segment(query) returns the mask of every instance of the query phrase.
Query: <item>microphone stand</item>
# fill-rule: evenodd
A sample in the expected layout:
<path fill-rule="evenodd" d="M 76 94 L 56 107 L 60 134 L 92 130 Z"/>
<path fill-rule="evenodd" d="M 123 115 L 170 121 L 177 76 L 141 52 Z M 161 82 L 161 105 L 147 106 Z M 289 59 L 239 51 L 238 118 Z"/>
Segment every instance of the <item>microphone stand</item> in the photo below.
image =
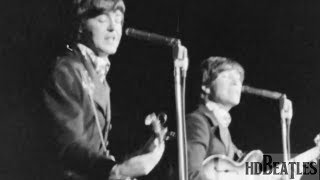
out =
<path fill-rule="evenodd" d="M 288 146 L 288 141 L 287 126 L 286 119 L 281 119 L 282 132 L 282 136 L 283 150 L 283 160 L 286 164 L 289 160 L 288 148 L 287 144 Z M 289 176 L 287 175 L 285 175 L 285 180 L 289 180 Z"/>
<path fill-rule="evenodd" d="M 278 92 L 255 88 L 245 85 L 244 84 L 242 91 L 246 93 L 253 94 L 259 96 L 266 97 L 272 99 L 279 100 L 280 109 L 281 125 L 282 136 L 283 154 L 283 162 L 288 163 L 290 159 L 290 153 L 291 155 L 290 148 L 290 128 L 292 116 L 292 113 L 291 115 L 289 114 L 293 112 L 288 112 L 284 110 L 284 106 L 286 98 L 286 95 Z M 289 180 L 289 176 L 285 174 L 285 180 Z"/>
<path fill-rule="evenodd" d="M 290 136 L 289 131 L 290 133 L 290 127 L 291 123 L 290 122 L 291 120 L 289 118 L 285 117 L 284 113 L 285 113 L 283 109 L 280 110 L 281 116 L 281 123 L 282 135 L 283 153 L 283 161 L 287 164 L 289 162 L 290 158 Z M 285 175 L 285 180 L 289 180 L 289 175 Z M 281 107 L 283 107 L 283 104 L 282 105 L 281 103 L 283 103 L 282 100 L 280 100 L 280 108 Z"/>
<path fill-rule="evenodd" d="M 187 146 L 186 137 L 185 118 L 184 95 L 184 91 L 186 75 L 187 68 L 186 63 L 181 60 L 177 59 L 174 61 L 175 91 L 176 112 L 177 118 L 177 131 L 178 149 L 178 153 L 179 175 L 179 180 L 188 180 L 187 158 L 187 153 L 186 148 L 187 150 L 186 144 Z"/>

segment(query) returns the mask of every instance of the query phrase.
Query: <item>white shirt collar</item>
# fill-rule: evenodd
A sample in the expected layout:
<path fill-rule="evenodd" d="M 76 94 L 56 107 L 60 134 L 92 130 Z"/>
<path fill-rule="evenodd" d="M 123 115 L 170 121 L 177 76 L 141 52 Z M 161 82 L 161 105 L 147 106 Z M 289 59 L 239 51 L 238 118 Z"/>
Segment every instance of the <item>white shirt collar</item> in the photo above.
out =
<path fill-rule="evenodd" d="M 208 101 L 206 104 L 206 106 L 213 114 L 217 120 L 219 125 L 220 126 L 224 127 L 228 127 L 231 122 L 231 117 L 229 112 L 219 106 L 214 102 L 212 101 Z"/>
<path fill-rule="evenodd" d="M 94 65 L 97 75 L 98 73 L 99 79 L 102 83 L 105 79 L 108 72 L 110 68 L 111 64 L 108 58 L 103 58 L 96 56 L 94 52 L 88 47 L 80 43 L 77 44 L 77 45 L 81 53 L 84 57 L 86 60 L 90 60 Z"/>

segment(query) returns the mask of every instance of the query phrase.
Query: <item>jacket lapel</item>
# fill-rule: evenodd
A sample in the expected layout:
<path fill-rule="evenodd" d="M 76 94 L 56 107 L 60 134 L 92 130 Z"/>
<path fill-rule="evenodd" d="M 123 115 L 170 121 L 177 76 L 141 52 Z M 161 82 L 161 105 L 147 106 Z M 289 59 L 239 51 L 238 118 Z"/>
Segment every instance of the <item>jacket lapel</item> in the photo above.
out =
<path fill-rule="evenodd" d="M 204 105 L 200 105 L 198 109 L 200 113 L 208 119 L 210 123 L 213 127 L 217 127 L 215 132 L 215 136 L 221 141 L 225 149 L 226 155 L 231 156 L 233 153 L 230 148 L 231 142 L 232 144 L 230 133 L 229 135 L 229 131 L 227 128 L 223 129 L 222 130 L 219 126 L 219 124 L 216 118 L 210 110 Z"/>
<path fill-rule="evenodd" d="M 198 110 L 200 113 L 201 114 L 206 117 L 208 117 L 206 118 L 211 121 L 208 122 L 213 126 L 217 126 L 217 127 L 219 126 L 218 122 L 213 114 L 205 105 L 201 104 L 198 108 Z"/>

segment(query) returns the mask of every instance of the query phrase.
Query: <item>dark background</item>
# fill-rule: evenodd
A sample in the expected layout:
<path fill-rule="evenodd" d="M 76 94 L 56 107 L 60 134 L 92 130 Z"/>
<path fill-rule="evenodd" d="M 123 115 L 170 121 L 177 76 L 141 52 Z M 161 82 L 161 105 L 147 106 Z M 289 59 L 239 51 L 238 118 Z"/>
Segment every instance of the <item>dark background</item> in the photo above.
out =
<path fill-rule="evenodd" d="M 190 63 L 187 82 L 187 112 L 193 110 L 197 104 L 200 84 L 199 63 L 208 56 L 224 56 L 234 58 L 246 68 L 246 78 L 245 83 L 257 87 L 283 92 L 293 101 L 294 113 L 291 131 L 291 144 L 293 153 L 300 153 L 314 145 L 312 140 L 319 130 L 318 109 L 320 102 L 319 88 L 320 28 L 320 2 L 315 0 L 302 1 L 252 0 L 197 0 L 169 0 L 155 1 L 147 0 L 129 1 L 125 2 L 127 7 L 125 26 L 180 38 L 189 51 Z M 62 50 L 66 40 L 66 29 L 70 24 L 66 23 L 69 9 L 65 0 L 31 0 L 29 1 L 2 1 L 0 13 L 0 51 L 1 82 L 0 105 L 1 112 L 0 147 L 0 179 L 57 179 L 54 169 L 55 163 L 45 145 L 48 140 L 42 127 L 48 123 L 42 110 L 41 93 L 47 74 L 49 65 Z M 173 62 L 170 48 L 130 39 L 124 35 L 116 56 L 111 57 L 112 67 L 108 79 L 112 87 L 113 134 L 114 154 L 120 157 L 142 145 L 150 132 L 144 127 L 144 115 L 153 112 L 165 112 L 169 115 L 168 123 L 170 130 L 176 130 L 173 78 Z M 282 153 L 281 132 L 278 105 L 276 101 L 248 95 L 243 95 L 240 105 L 231 110 L 233 120 L 231 126 L 231 131 L 234 142 L 243 150 L 260 149 L 267 153 Z M 155 180 L 161 171 L 175 167 L 176 145 L 174 141 L 168 143 L 164 160 L 149 178 Z"/>

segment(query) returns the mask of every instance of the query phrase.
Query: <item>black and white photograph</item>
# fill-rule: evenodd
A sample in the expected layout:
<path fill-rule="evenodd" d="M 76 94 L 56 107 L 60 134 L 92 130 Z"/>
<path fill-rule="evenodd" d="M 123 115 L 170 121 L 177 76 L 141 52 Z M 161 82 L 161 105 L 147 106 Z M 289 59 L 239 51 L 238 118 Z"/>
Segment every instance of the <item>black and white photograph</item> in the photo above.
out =
<path fill-rule="evenodd" d="M 315 180 L 320 179 L 319 157 L 320 153 L 320 120 L 317 113 L 320 103 L 320 1 L 310 0 L 277 1 L 273 0 L 198 0 L 50 0 L 12 1 L 4 0 L 0 7 L 0 76 L 1 80 L 0 105 L 1 112 L 0 141 L 0 180 L 265 180 Z"/>

